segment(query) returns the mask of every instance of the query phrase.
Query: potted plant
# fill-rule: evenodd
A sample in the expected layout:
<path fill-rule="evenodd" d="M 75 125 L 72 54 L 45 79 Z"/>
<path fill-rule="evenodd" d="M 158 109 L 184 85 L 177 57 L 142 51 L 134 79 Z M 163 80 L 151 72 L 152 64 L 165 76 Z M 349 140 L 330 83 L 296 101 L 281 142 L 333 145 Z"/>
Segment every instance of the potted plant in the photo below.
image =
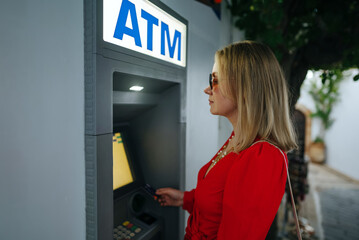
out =
<path fill-rule="evenodd" d="M 325 136 L 326 131 L 331 127 L 334 121 L 331 115 L 333 107 L 339 99 L 339 85 L 343 77 L 342 71 L 337 69 L 332 70 L 324 70 L 320 76 L 321 81 L 311 81 L 309 93 L 313 99 L 315 104 L 315 111 L 311 115 L 312 118 L 316 118 L 320 119 L 320 129 L 318 135 L 312 143 L 309 148 L 309 157 L 313 162 L 322 163 L 325 161 Z"/>

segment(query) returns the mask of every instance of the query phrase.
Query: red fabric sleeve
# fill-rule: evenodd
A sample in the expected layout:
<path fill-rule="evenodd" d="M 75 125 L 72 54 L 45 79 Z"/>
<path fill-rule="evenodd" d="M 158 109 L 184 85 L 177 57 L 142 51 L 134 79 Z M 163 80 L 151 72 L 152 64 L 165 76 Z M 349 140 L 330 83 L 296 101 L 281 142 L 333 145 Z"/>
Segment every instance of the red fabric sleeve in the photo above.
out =
<path fill-rule="evenodd" d="M 287 175 L 284 158 L 281 152 L 273 146 L 267 143 L 258 143 L 244 151 L 243 155 L 239 155 L 228 176 L 225 187 L 223 199 L 223 213 L 221 222 L 218 233 L 218 240 L 240 239 L 243 240 L 261 240 L 265 239 L 268 231 L 275 217 L 284 194 Z"/>
<path fill-rule="evenodd" d="M 185 210 L 186 210 L 191 214 L 193 210 L 194 201 L 195 189 L 190 190 L 192 191 L 185 191 L 184 194 L 183 200 L 183 204 L 182 208 Z"/>

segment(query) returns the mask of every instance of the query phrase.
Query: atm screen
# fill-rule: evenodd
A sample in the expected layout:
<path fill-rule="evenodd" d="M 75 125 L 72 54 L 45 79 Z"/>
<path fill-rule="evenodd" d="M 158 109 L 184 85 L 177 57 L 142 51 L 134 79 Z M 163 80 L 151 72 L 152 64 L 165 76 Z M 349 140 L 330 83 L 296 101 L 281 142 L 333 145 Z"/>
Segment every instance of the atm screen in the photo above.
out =
<path fill-rule="evenodd" d="M 122 133 L 114 133 L 113 138 L 113 190 L 119 189 L 120 188 L 133 182 L 134 178 L 129 161 L 129 159 L 125 149 L 123 140 L 121 134 Z"/>

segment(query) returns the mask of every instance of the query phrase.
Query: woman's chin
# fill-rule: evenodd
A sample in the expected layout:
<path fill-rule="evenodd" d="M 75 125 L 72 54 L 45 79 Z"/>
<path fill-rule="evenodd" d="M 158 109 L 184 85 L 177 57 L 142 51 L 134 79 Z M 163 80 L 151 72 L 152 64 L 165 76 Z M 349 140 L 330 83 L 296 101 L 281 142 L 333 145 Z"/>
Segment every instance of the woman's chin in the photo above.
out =
<path fill-rule="evenodd" d="M 218 114 L 214 109 L 210 108 L 210 113 L 213 115 L 218 115 Z"/>

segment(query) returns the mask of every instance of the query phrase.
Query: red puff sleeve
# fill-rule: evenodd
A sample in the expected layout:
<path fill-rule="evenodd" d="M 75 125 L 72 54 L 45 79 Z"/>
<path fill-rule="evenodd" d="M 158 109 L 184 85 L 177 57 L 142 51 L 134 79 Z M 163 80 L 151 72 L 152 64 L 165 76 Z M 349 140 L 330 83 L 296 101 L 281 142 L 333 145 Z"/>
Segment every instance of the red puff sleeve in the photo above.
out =
<path fill-rule="evenodd" d="M 182 208 L 185 210 L 186 210 L 191 214 L 193 211 L 194 201 L 195 189 L 194 189 L 190 191 L 185 191 L 184 194 L 183 200 L 183 204 Z"/>
<path fill-rule="evenodd" d="M 280 150 L 266 142 L 258 143 L 239 154 L 227 178 L 223 198 L 223 213 L 221 222 L 218 233 L 218 240 L 230 240 L 234 239 L 247 240 L 264 240 L 277 212 L 281 201 L 284 194 L 287 174 L 284 157 Z"/>

